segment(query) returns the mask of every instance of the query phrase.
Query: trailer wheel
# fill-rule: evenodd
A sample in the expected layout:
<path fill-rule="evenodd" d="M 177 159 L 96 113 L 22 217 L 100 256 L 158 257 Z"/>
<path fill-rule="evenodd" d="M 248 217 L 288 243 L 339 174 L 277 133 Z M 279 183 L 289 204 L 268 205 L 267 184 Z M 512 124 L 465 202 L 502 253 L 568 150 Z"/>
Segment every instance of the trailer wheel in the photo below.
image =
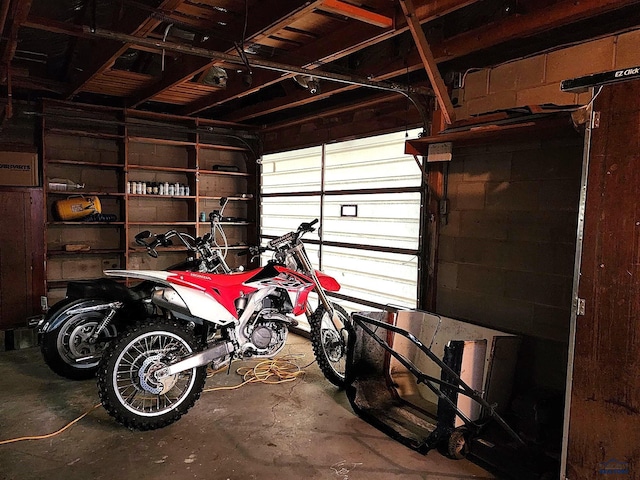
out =
<path fill-rule="evenodd" d="M 447 445 L 447 452 L 450 457 L 454 459 L 465 459 L 469 451 L 468 433 L 465 429 L 459 428 L 454 430 L 449 437 Z"/>

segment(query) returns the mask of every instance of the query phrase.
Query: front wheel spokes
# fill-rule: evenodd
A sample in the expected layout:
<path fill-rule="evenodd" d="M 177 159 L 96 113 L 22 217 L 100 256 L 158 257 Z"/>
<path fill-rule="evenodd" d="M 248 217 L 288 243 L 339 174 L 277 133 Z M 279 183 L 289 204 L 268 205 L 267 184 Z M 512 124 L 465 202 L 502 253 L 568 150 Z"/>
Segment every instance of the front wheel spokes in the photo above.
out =
<path fill-rule="evenodd" d="M 327 354 L 327 358 L 333 363 L 340 362 L 343 358 L 345 351 L 343 344 L 341 340 L 340 334 L 332 328 L 327 328 L 322 330 L 323 346 Z"/>

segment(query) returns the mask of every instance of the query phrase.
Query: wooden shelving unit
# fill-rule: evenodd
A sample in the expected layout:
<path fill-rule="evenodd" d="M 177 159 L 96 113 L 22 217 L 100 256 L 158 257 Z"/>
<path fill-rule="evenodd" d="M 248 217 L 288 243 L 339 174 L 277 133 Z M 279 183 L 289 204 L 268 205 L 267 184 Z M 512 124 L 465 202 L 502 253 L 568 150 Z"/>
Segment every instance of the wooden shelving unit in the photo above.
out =
<path fill-rule="evenodd" d="M 239 250 L 258 242 L 258 186 L 256 162 L 257 136 L 245 127 L 202 119 L 131 110 L 47 101 L 43 106 L 42 137 L 43 178 L 45 187 L 46 222 L 46 278 L 49 301 L 53 303 L 64 296 L 67 281 L 100 277 L 106 268 L 163 269 L 183 259 L 185 251 L 179 246 L 163 248 L 158 259 L 152 259 L 134 240 L 135 235 L 145 229 L 159 234 L 173 228 L 197 236 L 209 232 L 210 223 L 198 221 L 203 212 L 208 220 L 210 211 L 218 210 L 221 197 L 230 199 L 223 215 L 232 220 L 223 223 L 230 250 Z M 115 215 L 117 221 L 106 222 L 64 221 L 53 216 L 53 203 L 72 195 L 98 196 L 104 213 Z M 189 195 L 150 194 L 131 191 L 132 182 L 170 183 L 189 187 Z M 65 178 L 84 185 L 83 189 L 64 191 L 48 189 L 48 179 Z M 87 251 L 65 251 L 65 244 L 89 245 Z M 233 255 L 227 258 L 232 266 L 239 260 Z"/>

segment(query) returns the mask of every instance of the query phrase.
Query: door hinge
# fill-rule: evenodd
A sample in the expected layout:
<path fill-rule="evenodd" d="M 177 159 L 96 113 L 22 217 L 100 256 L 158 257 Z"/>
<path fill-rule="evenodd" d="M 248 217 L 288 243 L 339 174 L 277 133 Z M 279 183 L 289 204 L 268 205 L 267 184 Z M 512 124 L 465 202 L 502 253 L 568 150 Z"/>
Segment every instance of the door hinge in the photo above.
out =
<path fill-rule="evenodd" d="M 577 298 L 577 316 L 583 316 L 585 315 L 586 303 L 585 299 L 581 298 Z"/>
<path fill-rule="evenodd" d="M 591 127 L 592 129 L 596 129 L 599 128 L 600 124 L 600 111 L 594 111 L 592 117 L 592 122 Z"/>

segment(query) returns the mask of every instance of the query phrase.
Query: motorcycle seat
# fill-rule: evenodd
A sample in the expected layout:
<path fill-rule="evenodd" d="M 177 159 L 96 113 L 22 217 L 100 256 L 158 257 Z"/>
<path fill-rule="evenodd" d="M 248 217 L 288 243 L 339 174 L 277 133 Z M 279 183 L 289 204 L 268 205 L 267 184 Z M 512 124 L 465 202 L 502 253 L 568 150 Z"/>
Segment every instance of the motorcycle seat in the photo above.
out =
<path fill-rule="evenodd" d="M 67 291 L 66 293 L 68 298 L 91 298 L 104 300 L 121 301 L 128 302 L 140 299 L 142 295 L 134 289 L 131 289 L 121 283 L 109 278 L 100 278 L 91 280 L 82 280 L 72 281 L 67 284 Z"/>

